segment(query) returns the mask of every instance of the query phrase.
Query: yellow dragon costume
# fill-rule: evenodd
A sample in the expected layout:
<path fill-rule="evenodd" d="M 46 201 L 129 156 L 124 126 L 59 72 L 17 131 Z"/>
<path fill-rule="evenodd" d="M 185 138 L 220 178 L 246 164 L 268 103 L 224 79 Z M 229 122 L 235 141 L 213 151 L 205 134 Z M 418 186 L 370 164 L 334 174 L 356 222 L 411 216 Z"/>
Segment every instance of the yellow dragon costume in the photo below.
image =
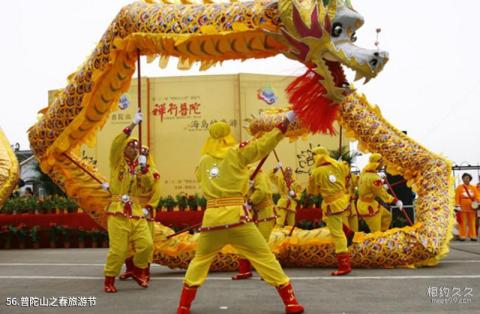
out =
<path fill-rule="evenodd" d="M 68 84 L 43 111 L 43 118 L 29 130 L 30 143 L 42 169 L 96 220 L 105 226 L 103 209 L 109 201 L 108 193 L 102 190 L 98 183 L 76 165 L 80 164 L 105 181 L 101 174 L 74 154 L 77 147 L 93 140 L 97 130 L 103 126 L 109 115 L 116 107 L 120 95 L 128 90 L 138 55 L 145 55 L 151 60 L 158 56 L 161 66 L 165 66 L 170 56 L 179 57 L 179 67 L 187 68 L 197 61 L 203 70 L 223 61 L 235 59 L 263 58 L 283 54 L 305 64 L 310 71 L 288 90 L 293 105 L 320 94 L 331 103 L 326 106 L 316 106 L 317 101 L 309 102 L 308 110 L 297 110 L 298 119 L 309 131 L 331 131 L 331 124 L 310 122 L 309 117 L 325 116 L 337 121 L 347 130 L 350 137 L 359 140 L 362 150 L 381 153 L 389 169 L 404 176 L 417 194 L 416 223 L 412 226 L 369 235 L 358 234 L 351 248 L 353 267 L 381 267 L 434 265 L 447 253 L 453 221 L 453 179 L 450 173 L 451 163 L 412 140 L 385 120 L 377 107 L 369 104 L 365 97 L 353 92 L 353 86 L 343 78 L 342 66 L 348 66 L 357 73 L 357 78 L 371 79 L 381 71 L 388 58 L 386 52 L 364 49 L 353 45 L 355 32 L 363 23 L 363 17 L 353 9 L 350 1 L 281 0 L 217 3 L 190 4 L 188 0 L 175 4 L 144 1 L 135 2 L 122 8 L 102 37 L 92 53 L 76 72 L 68 76 Z M 302 267 L 336 265 L 334 247 L 326 228 L 308 231 L 296 229 L 292 236 L 287 238 L 289 229 L 274 230 L 270 239 L 270 245 L 282 265 Z M 186 268 L 195 251 L 195 242 L 191 235 L 183 235 L 166 240 L 166 236 L 174 232 L 156 223 L 154 243 L 154 262 L 174 268 Z M 234 270 L 238 268 L 236 252 L 223 249 L 212 262 L 212 270 Z M 269 116 L 261 116 L 250 122 L 252 133 L 271 130 L 280 114 Z M 301 93 L 306 84 L 312 92 L 321 85 L 324 93 Z M 291 128 L 287 135 L 298 135 L 299 126 Z M 326 115 L 310 114 L 318 108 L 322 108 Z"/>

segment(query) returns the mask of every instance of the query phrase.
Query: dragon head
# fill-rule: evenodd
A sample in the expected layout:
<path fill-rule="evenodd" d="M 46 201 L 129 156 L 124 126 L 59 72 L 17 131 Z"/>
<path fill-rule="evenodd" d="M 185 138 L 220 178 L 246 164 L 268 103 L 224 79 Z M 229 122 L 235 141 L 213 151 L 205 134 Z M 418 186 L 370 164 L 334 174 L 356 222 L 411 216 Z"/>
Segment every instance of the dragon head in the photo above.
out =
<path fill-rule="evenodd" d="M 356 32 L 364 23 L 363 17 L 353 9 L 349 0 L 279 0 L 279 6 L 280 16 L 282 24 L 281 31 L 290 49 L 284 53 L 288 57 L 300 61 L 319 75 L 320 82 L 326 89 L 326 97 L 335 102 L 339 103 L 354 89 L 352 84 L 346 79 L 342 66 L 346 66 L 356 73 L 355 80 L 365 78 L 365 83 L 375 76 L 381 71 L 388 60 L 388 53 L 380 50 L 360 48 L 355 45 L 356 37 Z"/>

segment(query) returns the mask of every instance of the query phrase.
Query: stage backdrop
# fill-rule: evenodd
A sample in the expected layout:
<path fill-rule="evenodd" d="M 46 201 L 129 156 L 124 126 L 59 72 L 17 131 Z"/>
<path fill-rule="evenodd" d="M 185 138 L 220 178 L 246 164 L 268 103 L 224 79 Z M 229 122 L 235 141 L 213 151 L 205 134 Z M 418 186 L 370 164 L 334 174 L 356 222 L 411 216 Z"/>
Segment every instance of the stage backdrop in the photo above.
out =
<path fill-rule="evenodd" d="M 163 196 L 176 195 L 183 192 L 189 194 L 199 193 L 199 188 L 194 178 L 193 173 L 200 156 L 199 152 L 208 134 L 208 126 L 214 122 L 222 120 L 229 124 L 236 139 L 240 141 L 249 140 L 250 136 L 244 128 L 246 124 L 244 120 L 252 115 L 258 115 L 261 110 L 273 106 L 285 107 L 287 103 L 284 90 L 294 77 L 252 74 L 236 74 L 232 75 L 186 76 L 176 77 L 142 78 L 142 108 L 145 118 L 142 128 L 142 141 L 149 146 L 153 154 L 161 176 L 162 192 Z M 91 160 L 104 175 L 109 176 L 108 157 L 111 142 L 131 121 L 137 109 L 137 80 L 133 79 L 128 96 L 131 106 L 126 110 L 117 110 L 111 114 L 105 126 L 97 135 L 96 142 L 92 147 L 81 146 L 80 155 Z M 339 136 L 316 135 L 305 140 L 292 143 L 285 139 L 278 147 L 277 152 L 284 166 L 290 166 L 296 171 L 299 182 L 305 185 L 308 172 L 313 163 L 311 149 L 318 145 L 323 145 L 330 149 L 339 149 Z M 271 170 L 276 163 L 273 153 L 264 166 L 265 171 Z M 138 137 L 138 128 L 133 134 Z M 344 146 L 347 141 L 343 139 Z"/>

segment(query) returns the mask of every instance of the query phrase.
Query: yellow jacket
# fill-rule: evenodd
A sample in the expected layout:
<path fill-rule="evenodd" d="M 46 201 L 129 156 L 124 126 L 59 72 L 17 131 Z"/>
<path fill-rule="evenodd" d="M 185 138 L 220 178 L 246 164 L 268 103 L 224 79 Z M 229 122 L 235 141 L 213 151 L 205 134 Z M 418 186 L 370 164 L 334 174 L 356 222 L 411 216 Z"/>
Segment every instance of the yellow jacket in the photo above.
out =
<path fill-rule="evenodd" d="M 348 207 L 350 201 L 350 197 L 346 190 L 345 183 L 346 185 L 346 178 L 350 171 L 348 164 L 334 160 L 330 158 L 328 162 L 316 166 L 311 172 L 307 192 L 310 194 L 316 195 L 320 194 L 323 199 L 321 207 L 324 215 L 328 215 L 337 214 L 345 211 Z"/>
<path fill-rule="evenodd" d="M 196 170 L 196 176 L 197 180 L 200 184 L 207 201 L 207 210 L 205 212 L 202 223 L 202 227 L 207 227 L 229 225 L 240 222 L 245 213 L 239 199 L 244 199 L 249 189 L 249 172 L 247 165 L 260 160 L 271 152 L 280 141 L 284 138 L 284 134 L 277 127 L 258 139 L 253 141 L 242 147 L 237 146 L 229 148 L 223 159 L 217 158 L 210 155 L 203 155 Z M 235 204 L 228 206 L 209 207 L 208 203 L 213 200 L 227 198 L 235 198 Z"/>
<path fill-rule="evenodd" d="M 376 171 L 372 170 L 373 171 L 364 171 L 360 174 L 358 190 L 359 194 L 359 198 L 357 204 L 358 213 L 363 216 L 373 216 L 378 212 L 380 205 L 376 200 L 377 197 L 387 204 L 393 202 L 395 198 L 386 191 L 383 185 L 383 181 Z"/>
<path fill-rule="evenodd" d="M 250 195 L 249 199 L 253 206 L 252 207 L 257 216 L 257 219 L 262 219 L 272 217 L 274 216 L 273 209 L 272 190 L 269 181 L 266 176 L 264 172 L 259 171 L 254 179 L 253 191 Z"/>
<path fill-rule="evenodd" d="M 159 190 L 159 176 L 154 166 L 149 166 L 146 171 L 142 171 L 137 159 L 131 163 L 126 160 L 124 156 L 124 150 L 130 138 L 128 128 L 114 139 L 111 147 L 110 156 L 110 190 L 112 194 L 112 201 L 107 208 L 107 212 L 114 213 L 122 213 L 124 210 L 124 204 L 121 200 L 122 195 L 128 195 L 133 204 L 132 209 L 132 215 L 144 217 L 142 208 L 147 206 L 155 207 L 160 199 Z"/>

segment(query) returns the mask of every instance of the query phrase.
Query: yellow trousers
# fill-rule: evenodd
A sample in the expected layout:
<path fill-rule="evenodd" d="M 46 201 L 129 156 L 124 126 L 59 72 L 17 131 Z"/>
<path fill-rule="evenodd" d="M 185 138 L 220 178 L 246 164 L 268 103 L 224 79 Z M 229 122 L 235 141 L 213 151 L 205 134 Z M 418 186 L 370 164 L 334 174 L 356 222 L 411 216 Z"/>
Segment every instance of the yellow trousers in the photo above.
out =
<path fill-rule="evenodd" d="M 385 231 L 389 229 L 392 220 L 392 216 L 389 210 L 382 206 L 380 206 L 379 210 L 375 215 L 368 217 L 363 217 L 369 228 L 371 233 L 381 231 Z"/>
<path fill-rule="evenodd" d="M 201 286 L 205 280 L 208 274 L 210 266 L 216 255 L 225 245 L 230 244 L 237 250 L 239 254 L 247 258 L 263 279 L 268 283 L 276 287 L 287 284 L 289 280 L 274 255 L 269 248 L 265 240 L 257 228 L 253 223 L 247 223 L 243 225 L 229 229 L 202 232 L 197 241 L 197 248 L 195 256 L 190 263 L 186 273 L 184 282 L 189 286 Z"/>
<path fill-rule="evenodd" d="M 460 214 L 461 220 L 460 218 L 459 229 L 459 237 L 462 238 L 466 238 L 467 236 L 471 238 L 475 238 L 477 237 L 476 224 L 475 222 L 476 218 L 476 213 L 473 211 L 461 211 Z M 468 227 L 468 236 L 467 233 L 467 225 Z"/>
<path fill-rule="evenodd" d="M 104 268 L 104 272 L 105 276 L 117 276 L 120 272 L 122 266 L 128 254 L 128 247 L 130 242 L 132 242 L 135 248 L 135 253 L 133 259 L 133 263 L 140 268 L 146 268 L 152 255 L 153 247 L 153 243 L 150 231 L 146 220 L 140 219 L 130 219 L 123 217 L 113 216 L 109 216 L 107 222 L 109 238 L 109 252 L 107 258 L 107 262 Z"/>
<path fill-rule="evenodd" d="M 352 231 L 357 232 L 358 232 L 358 216 L 356 215 L 349 215 L 348 218 L 348 224 L 347 224 Z"/>
<path fill-rule="evenodd" d="M 265 240 L 268 243 L 270 236 L 275 224 L 275 220 L 268 220 L 270 221 L 262 222 L 258 223 L 257 226 L 258 229 Z"/>
<path fill-rule="evenodd" d="M 332 240 L 335 246 L 335 252 L 336 254 L 348 252 L 347 241 L 345 234 L 343 230 L 343 224 L 348 222 L 348 212 L 344 212 L 336 215 L 325 216 L 324 220 L 326 223 L 329 229 Z"/>
<path fill-rule="evenodd" d="M 263 222 L 257 223 L 257 227 L 262 235 L 266 241 L 268 243 L 271 233 L 275 225 L 275 219 L 271 219 L 271 220 Z M 258 210 L 257 219 L 259 220 L 268 218 L 274 216 L 274 213 L 273 206 L 269 206 Z"/>
<path fill-rule="evenodd" d="M 276 220 L 276 224 L 281 227 L 286 226 L 291 226 L 295 225 L 295 221 L 296 207 L 297 204 L 295 200 L 290 200 L 290 203 L 288 198 L 281 197 L 278 201 L 276 211 L 277 218 Z M 288 210 L 284 209 L 286 208 L 290 209 Z"/>

